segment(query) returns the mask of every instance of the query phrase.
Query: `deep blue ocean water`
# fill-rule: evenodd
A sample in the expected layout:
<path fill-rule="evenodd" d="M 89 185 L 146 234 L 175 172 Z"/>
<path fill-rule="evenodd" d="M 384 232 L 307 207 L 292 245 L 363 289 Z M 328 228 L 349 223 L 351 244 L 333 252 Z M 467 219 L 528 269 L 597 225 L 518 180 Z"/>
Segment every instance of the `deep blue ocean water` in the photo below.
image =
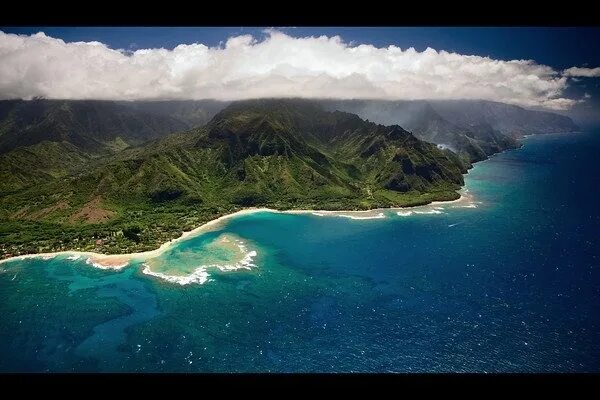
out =
<path fill-rule="evenodd" d="M 142 274 L 138 264 L 118 272 L 95 269 L 81 261 L 31 259 L 0 264 L 0 371 L 89 371 L 310 372 L 347 371 L 452 372 L 456 371 L 505 372 L 600 371 L 600 197 L 600 133 L 538 135 L 525 139 L 523 148 L 503 153 L 477 164 L 466 177 L 466 187 L 477 202 L 477 208 L 455 208 L 444 204 L 442 214 L 415 214 L 403 217 L 387 210 L 385 219 L 365 220 L 262 212 L 232 219 L 219 230 L 180 243 L 162 262 L 179 264 L 211 251 L 206 244 L 223 232 L 242 239 L 259 253 L 251 270 L 224 271 L 208 270 L 211 279 L 203 284 L 179 285 Z"/>

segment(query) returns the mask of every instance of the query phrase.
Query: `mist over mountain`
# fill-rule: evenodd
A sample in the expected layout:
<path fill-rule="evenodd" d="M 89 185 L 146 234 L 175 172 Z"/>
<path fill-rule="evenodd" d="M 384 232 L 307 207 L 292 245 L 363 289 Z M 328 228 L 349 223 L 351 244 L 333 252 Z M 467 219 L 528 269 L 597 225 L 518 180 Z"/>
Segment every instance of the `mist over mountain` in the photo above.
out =
<path fill-rule="evenodd" d="M 441 116 L 452 121 L 457 124 L 469 127 L 481 124 L 487 124 L 500 133 L 518 138 L 525 135 L 564 132 L 573 132 L 579 129 L 571 118 L 548 111 L 529 110 L 519 106 L 490 101 L 476 100 L 461 100 L 447 101 L 435 100 L 430 103 Z"/>
<path fill-rule="evenodd" d="M 185 130 L 189 126 L 180 120 L 161 113 L 151 112 L 123 103 L 110 101 L 70 100 L 48 100 L 42 99 L 29 101 L 17 100 L 0 101 L 0 153 L 4 153 L 17 147 L 30 146 L 45 141 L 70 143 L 82 150 L 92 153 L 106 153 L 157 138 L 165 134 Z"/>
<path fill-rule="evenodd" d="M 142 112 L 169 118 L 173 118 L 183 123 L 189 128 L 199 127 L 204 125 L 211 120 L 211 118 L 232 102 L 207 99 L 205 100 L 180 100 L 158 101 L 129 101 L 117 102 L 118 104 L 129 107 Z"/>
<path fill-rule="evenodd" d="M 537 134 L 559 132 L 571 132 L 579 129 L 569 117 L 548 112 L 527 110 L 521 107 L 488 101 L 472 101 L 462 100 L 440 101 L 423 100 L 417 101 L 351 100 L 327 100 L 322 103 L 329 109 L 337 109 L 355 113 L 363 118 L 382 124 L 397 124 L 412 132 L 419 138 L 451 149 L 467 156 L 471 162 L 480 161 L 497 152 L 518 146 L 516 139 L 528 134 Z"/>

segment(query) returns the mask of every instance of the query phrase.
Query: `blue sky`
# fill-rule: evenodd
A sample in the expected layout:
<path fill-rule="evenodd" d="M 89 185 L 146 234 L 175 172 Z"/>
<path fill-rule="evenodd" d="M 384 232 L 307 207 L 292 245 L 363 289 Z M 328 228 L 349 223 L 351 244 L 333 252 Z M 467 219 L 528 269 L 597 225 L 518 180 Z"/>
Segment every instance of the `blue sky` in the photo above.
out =
<path fill-rule="evenodd" d="M 547 65 L 558 71 L 573 67 L 600 67 L 600 28 L 572 27 L 549 28 L 459 27 L 413 27 L 395 28 L 373 27 L 333 27 L 329 28 L 307 27 L 279 28 L 275 28 L 293 37 L 324 36 L 340 36 L 347 44 L 371 44 L 379 48 L 394 45 L 404 50 L 411 47 L 422 53 L 427 47 L 465 55 L 489 57 L 495 60 L 534 60 L 536 64 Z M 218 46 L 231 37 L 250 34 L 259 40 L 266 37 L 265 28 L 251 27 L 93 27 L 0 27 L 3 32 L 29 35 L 41 31 L 54 38 L 60 38 L 67 42 L 88 41 L 102 42 L 112 48 L 132 50 L 154 48 L 172 49 L 180 44 L 200 43 L 213 47 Z M 569 84 L 561 90 L 564 97 L 581 99 L 587 93 L 591 98 L 573 108 L 570 112 L 587 114 L 596 112 L 600 96 L 600 78 L 577 78 L 569 80 Z"/>
<path fill-rule="evenodd" d="M 413 47 L 420 51 L 430 47 L 435 49 L 457 52 L 461 54 L 487 56 L 503 60 L 518 59 L 532 59 L 540 63 L 561 69 L 576 65 L 600 66 L 600 28 L 578 27 L 543 28 L 539 27 L 502 27 L 498 28 L 490 27 L 390 27 L 336 27 L 328 28 L 306 27 L 276 28 L 297 37 L 325 35 L 330 36 L 340 35 L 345 41 L 385 47 L 393 44 L 402 48 Z M 5 27 L 0 29 L 8 33 L 32 34 L 42 31 L 50 36 L 60 38 L 66 41 L 99 41 L 117 49 L 164 48 L 171 49 L 180 44 L 202 43 L 211 46 L 216 46 L 229 37 L 244 34 L 251 34 L 258 38 L 264 36 L 264 28 L 224 27 L 90 27 L 81 28 L 73 27 Z"/>

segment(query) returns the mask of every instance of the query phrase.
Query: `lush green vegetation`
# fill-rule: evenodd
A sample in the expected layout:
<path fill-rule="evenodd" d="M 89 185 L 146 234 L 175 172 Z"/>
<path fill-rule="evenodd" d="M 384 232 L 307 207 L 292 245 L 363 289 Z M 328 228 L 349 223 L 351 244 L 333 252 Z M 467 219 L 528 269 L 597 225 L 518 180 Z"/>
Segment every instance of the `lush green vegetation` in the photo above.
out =
<path fill-rule="evenodd" d="M 111 155 L 82 162 L 76 173 L 71 169 L 36 185 L 13 191 L 6 191 L 0 198 L 0 253 L 5 256 L 18 254 L 72 249 L 91 250 L 107 253 L 125 253 L 152 249 L 211 219 L 249 206 L 262 206 L 280 209 L 308 209 L 355 210 L 425 204 L 434 200 L 448 200 L 458 198 L 456 191 L 463 183 L 462 176 L 469 164 L 451 151 L 438 149 L 436 145 L 419 140 L 399 126 L 384 126 L 365 121 L 354 114 L 324 111 L 318 103 L 304 100 L 254 100 L 234 103 L 216 115 L 205 127 L 184 133 L 170 135 L 137 147 L 131 147 Z"/>

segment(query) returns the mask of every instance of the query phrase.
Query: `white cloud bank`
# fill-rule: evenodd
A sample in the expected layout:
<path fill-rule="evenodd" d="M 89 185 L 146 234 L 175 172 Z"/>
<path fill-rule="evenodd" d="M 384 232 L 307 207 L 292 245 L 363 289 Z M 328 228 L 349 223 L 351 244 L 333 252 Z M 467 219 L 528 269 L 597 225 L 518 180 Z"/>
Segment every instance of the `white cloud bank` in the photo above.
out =
<path fill-rule="evenodd" d="M 600 67 L 594 68 L 576 67 L 572 67 L 570 68 L 565 70 L 563 74 L 565 75 L 563 76 L 576 77 L 600 77 Z"/>
<path fill-rule="evenodd" d="M 100 42 L 80 42 L 70 43 L 38 33 L 32 36 L 9 34 L 0 31 L 0 99 L 37 97 L 70 99 L 197 99 L 210 98 L 228 100 L 264 97 L 310 97 L 408 99 L 484 99 L 536 107 L 567 109 L 580 100 L 561 97 L 573 73 L 581 73 L 581 69 L 564 75 L 547 66 L 528 60 L 506 61 L 477 56 L 469 56 L 430 49 L 418 52 L 412 48 L 403 50 L 394 46 L 379 48 L 369 45 L 351 45 L 336 37 L 317 37 L 295 38 L 277 31 L 269 31 L 265 40 L 259 41 L 248 35 L 232 37 L 223 46 L 210 48 L 202 44 L 180 45 L 173 49 L 144 49 L 133 52 L 111 49 Z"/>

